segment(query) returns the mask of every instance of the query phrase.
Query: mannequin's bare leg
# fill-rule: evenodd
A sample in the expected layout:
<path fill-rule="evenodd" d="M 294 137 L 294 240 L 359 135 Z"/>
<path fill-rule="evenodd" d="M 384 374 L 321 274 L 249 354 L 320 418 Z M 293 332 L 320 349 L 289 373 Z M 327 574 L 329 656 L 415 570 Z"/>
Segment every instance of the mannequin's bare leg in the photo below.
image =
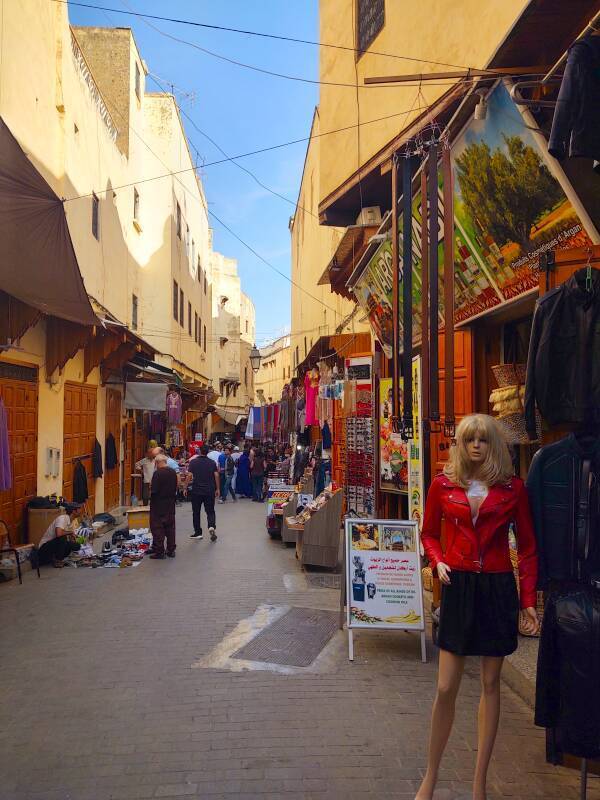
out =
<path fill-rule="evenodd" d="M 473 788 L 473 800 L 486 800 L 486 787 L 487 773 L 494 745 L 498 727 L 500 712 L 500 676 L 504 658 L 496 657 L 481 657 L 481 696 L 478 715 L 478 751 Z"/>
<path fill-rule="evenodd" d="M 415 800 L 432 800 L 434 790 L 437 782 L 440 763 L 453 725 L 456 699 L 459 690 L 464 667 L 464 658 L 444 650 L 440 649 L 437 693 L 433 706 L 428 761 L 426 774 L 418 791 Z"/>

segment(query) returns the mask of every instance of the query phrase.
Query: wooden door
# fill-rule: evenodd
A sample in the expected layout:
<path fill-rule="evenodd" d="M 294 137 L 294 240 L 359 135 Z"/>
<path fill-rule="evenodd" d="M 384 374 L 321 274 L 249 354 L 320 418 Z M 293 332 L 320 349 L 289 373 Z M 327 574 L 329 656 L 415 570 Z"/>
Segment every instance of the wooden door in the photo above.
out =
<path fill-rule="evenodd" d="M 455 349 L 454 366 L 454 396 L 455 416 L 457 424 L 466 415 L 472 413 L 474 409 L 473 374 L 473 349 L 472 332 L 468 329 L 455 330 L 454 345 Z M 431 480 L 440 472 L 448 458 L 451 441 L 441 433 L 431 433 Z M 445 406 L 445 368 L 439 367 L 439 384 L 440 414 L 443 426 Z M 439 364 L 443 366 L 445 349 L 443 333 L 439 337 Z"/>
<path fill-rule="evenodd" d="M 121 419 L 121 393 L 114 389 L 107 388 L 106 393 L 105 430 L 106 441 L 111 434 L 114 438 L 118 458 L 120 453 Z M 120 505 L 120 466 L 118 462 L 111 470 L 105 467 L 104 478 L 104 507 L 107 512 Z M 106 442 L 105 443 L 105 466 L 106 464 Z"/>
<path fill-rule="evenodd" d="M 128 506 L 130 496 L 132 492 L 132 483 L 131 476 L 134 471 L 135 457 L 135 424 L 133 418 L 128 418 L 122 430 L 124 439 L 124 453 L 123 476 L 123 490 L 122 503 Z"/>
<path fill-rule="evenodd" d="M 91 514 L 95 513 L 95 482 L 92 469 L 92 455 L 96 437 L 97 388 L 78 383 L 66 383 L 64 393 L 64 430 L 63 453 L 63 494 L 67 500 L 73 500 L 73 473 L 76 462 L 80 460 L 84 467 L 86 472 L 89 497 L 87 506 Z"/>
<path fill-rule="evenodd" d="M 0 493 L 0 518 L 8 524 L 12 543 L 23 543 L 25 539 L 25 522 L 24 515 L 27 504 L 37 493 L 37 428 L 38 406 L 38 375 L 37 368 L 3 363 L 0 373 L 0 394 L 6 411 L 9 445 L 9 456 L 13 487 Z M 20 377 L 8 378 L 3 376 L 2 372 Z"/>

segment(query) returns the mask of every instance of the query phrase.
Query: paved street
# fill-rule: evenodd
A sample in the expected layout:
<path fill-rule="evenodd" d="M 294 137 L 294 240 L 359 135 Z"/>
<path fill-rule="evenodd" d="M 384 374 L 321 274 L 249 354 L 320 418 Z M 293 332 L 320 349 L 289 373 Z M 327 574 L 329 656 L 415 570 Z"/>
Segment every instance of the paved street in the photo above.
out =
<path fill-rule="evenodd" d="M 262 605 L 337 608 L 338 592 L 308 586 L 291 550 L 265 536 L 263 506 L 242 502 L 217 507 L 219 542 L 189 541 L 191 514 L 189 506 L 179 509 L 177 559 L 145 562 L 129 570 L 43 569 L 41 581 L 29 572 L 21 588 L 16 582 L 0 586 L 0 615 L 2 623 L 0 762 L 0 799 L 5 800 L 123 800 L 193 796 L 211 798 L 413 798 L 424 759 L 429 713 L 435 678 L 434 649 L 429 664 L 421 665 L 415 636 L 357 635 L 355 664 L 347 662 L 344 634 L 338 633 L 313 671 L 294 670 L 292 674 L 205 667 L 217 646 Z M 531 725 L 532 713 L 518 698 L 505 689 L 503 722 L 491 775 L 490 798 L 578 798 L 575 773 L 550 767 L 544 763 L 544 736 Z M 465 796 L 475 759 L 477 684 L 474 662 L 465 678 L 441 786 L 452 798 Z M 600 797 L 593 779 L 589 798 Z"/>

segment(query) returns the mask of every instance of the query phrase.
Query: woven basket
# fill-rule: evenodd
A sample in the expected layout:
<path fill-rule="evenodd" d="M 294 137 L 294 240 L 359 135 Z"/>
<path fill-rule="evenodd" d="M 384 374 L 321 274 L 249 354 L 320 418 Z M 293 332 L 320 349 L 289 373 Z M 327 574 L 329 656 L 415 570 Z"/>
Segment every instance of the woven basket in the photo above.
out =
<path fill-rule="evenodd" d="M 520 591 L 518 565 L 518 556 L 517 551 L 511 547 L 509 549 L 511 562 L 516 582 L 519 595 L 520 595 Z M 540 621 L 543 617 L 544 609 L 543 592 L 538 591 L 536 594 L 537 598 L 536 608 Z M 521 635 L 536 638 L 540 637 L 540 632 L 533 634 L 526 633 L 522 628 L 520 614 L 519 616 L 519 632 Z"/>
<path fill-rule="evenodd" d="M 430 592 L 433 591 L 433 575 L 431 567 L 424 567 L 422 570 L 422 577 L 423 589 Z"/>
<path fill-rule="evenodd" d="M 499 424 L 503 427 L 508 444 L 529 444 L 533 442 L 541 441 L 541 418 L 536 409 L 536 434 L 535 439 L 530 439 L 526 429 L 525 418 L 524 414 L 520 413 L 514 413 L 501 417 L 497 417 Z"/>
<path fill-rule="evenodd" d="M 526 375 L 527 365 L 522 363 L 509 363 L 492 366 L 493 373 L 499 388 L 504 388 L 515 385 L 524 384 L 526 381 Z"/>

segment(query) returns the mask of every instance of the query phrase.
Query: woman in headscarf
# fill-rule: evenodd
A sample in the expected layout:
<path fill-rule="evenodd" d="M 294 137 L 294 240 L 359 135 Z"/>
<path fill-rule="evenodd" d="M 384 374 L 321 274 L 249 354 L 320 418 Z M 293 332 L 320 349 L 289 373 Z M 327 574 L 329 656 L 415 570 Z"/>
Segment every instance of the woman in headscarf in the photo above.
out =
<path fill-rule="evenodd" d="M 236 489 L 236 493 L 240 496 L 248 498 L 252 498 L 252 485 L 250 475 L 250 464 L 249 445 L 245 445 L 244 449 L 237 462 Z"/>

